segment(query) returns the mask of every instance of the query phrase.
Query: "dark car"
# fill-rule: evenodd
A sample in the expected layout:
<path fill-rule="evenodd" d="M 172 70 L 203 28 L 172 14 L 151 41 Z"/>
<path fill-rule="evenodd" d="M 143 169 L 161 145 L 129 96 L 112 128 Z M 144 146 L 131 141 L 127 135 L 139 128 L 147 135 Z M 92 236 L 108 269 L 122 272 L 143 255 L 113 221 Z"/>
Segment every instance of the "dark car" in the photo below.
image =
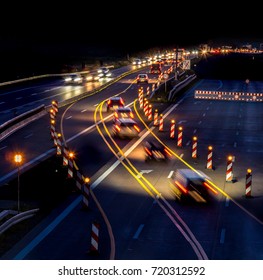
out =
<path fill-rule="evenodd" d="M 113 111 L 114 110 L 120 107 L 124 107 L 125 105 L 125 103 L 122 97 L 118 96 L 114 96 L 114 97 L 109 98 L 107 102 L 107 112 L 111 110 Z"/>
<path fill-rule="evenodd" d="M 170 153 L 167 149 L 166 147 L 159 143 L 156 143 L 152 141 L 146 141 L 144 145 L 145 156 L 145 160 L 148 161 L 153 161 L 151 160 L 158 161 L 166 161 L 169 159 Z"/>

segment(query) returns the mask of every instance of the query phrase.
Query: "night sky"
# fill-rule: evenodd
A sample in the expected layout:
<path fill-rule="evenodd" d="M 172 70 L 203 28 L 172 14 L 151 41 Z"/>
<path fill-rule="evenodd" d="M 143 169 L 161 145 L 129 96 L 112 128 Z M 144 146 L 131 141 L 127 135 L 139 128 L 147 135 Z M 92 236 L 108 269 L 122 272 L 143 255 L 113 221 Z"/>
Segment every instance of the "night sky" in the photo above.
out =
<path fill-rule="evenodd" d="M 98 1 L 94 3 L 71 2 L 58 4 L 45 2 L 36 2 L 27 6 L 24 2 L 8 8 L 6 10 L 2 9 L 0 41 L 0 58 L 7 71 L 21 71 L 26 65 L 32 69 L 37 64 L 66 63 L 72 58 L 93 56 L 111 56 L 117 54 L 121 56 L 132 55 L 153 48 L 187 47 L 196 46 L 202 43 L 212 43 L 233 44 L 257 42 L 263 42 L 262 22 L 259 7 L 242 5 L 228 7 L 229 3 L 213 2 L 192 4 L 187 2 L 169 4 L 169 3 L 152 4 L 145 2 L 124 2 L 117 5 L 113 2 L 105 3 Z"/>

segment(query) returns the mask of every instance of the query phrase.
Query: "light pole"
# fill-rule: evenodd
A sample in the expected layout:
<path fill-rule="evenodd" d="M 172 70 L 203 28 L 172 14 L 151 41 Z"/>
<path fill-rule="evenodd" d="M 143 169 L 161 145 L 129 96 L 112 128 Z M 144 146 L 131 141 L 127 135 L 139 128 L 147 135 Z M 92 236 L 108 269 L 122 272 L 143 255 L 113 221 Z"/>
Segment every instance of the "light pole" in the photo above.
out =
<path fill-rule="evenodd" d="M 17 200 L 18 198 L 17 205 L 17 210 L 19 214 L 20 210 L 20 166 L 22 162 L 23 159 L 21 154 L 19 154 L 21 153 L 15 154 L 14 159 L 14 160 L 17 165 L 18 176 L 17 179 L 17 197 L 18 195 Z"/>

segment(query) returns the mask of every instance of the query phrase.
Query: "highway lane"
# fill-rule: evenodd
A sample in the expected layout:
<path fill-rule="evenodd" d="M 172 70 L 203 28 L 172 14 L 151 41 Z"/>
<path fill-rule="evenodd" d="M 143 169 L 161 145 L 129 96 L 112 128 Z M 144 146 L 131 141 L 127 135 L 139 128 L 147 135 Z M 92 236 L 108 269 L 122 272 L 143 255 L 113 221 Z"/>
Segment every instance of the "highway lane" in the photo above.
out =
<path fill-rule="evenodd" d="M 48 107 L 54 99 L 60 103 L 64 101 L 78 96 L 88 91 L 91 91 L 101 86 L 126 72 L 138 69 L 144 67 L 136 67 L 132 65 L 129 65 L 111 70 L 112 74 L 111 78 L 103 78 L 98 81 L 89 82 L 84 80 L 81 85 L 66 85 L 62 76 L 51 76 L 48 78 L 43 78 L 21 83 L 14 83 L 0 87 L 0 122 L 3 123 L 17 115 L 19 115 L 35 108 L 43 104 Z M 85 77 L 86 74 L 81 74 Z"/>
<path fill-rule="evenodd" d="M 176 118 L 176 123 L 184 125 L 184 144 L 183 148 L 178 149 L 174 139 L 169 139 L 169 131 L 167 127 L 164 133 L 159 133 L 162 139 L 177 152 L 179 157 L 190 163 L 196 168 L 203 170 L 222 191 L 217 197 L 214 204 L 205 206 L 196 205 L 184 206 L 176 204 L 169 193 L 167 185 L 167 177 L 173 169 L 185 165 L 177 157 L 167 165 L 155 165 L 155 168 L 144 163 L 140 144 L 128 157 L 135 163 L 138 170 L 154 170 L 145 175 L 151 180 L 152 184 L 169 198 L 174 208 L 185 219 L 204 247 L 210 259 L 260 259 L 262 255 L 262 228 L 260 216 L 262 213 L 258 207 L 261 203 L 262 191 L 259 186 L 254 189 L 256 195 L 254 199 L 244 199 L 244 174 L 241 170 L 246 170 L 246 165 L 249 161 L 239 161 L 242 156 L 246 159 L 252 158 L 255 166 L 260 164 L 260 156 L 256 158 L 249 148 L 244 154 L 244 146 L 234 144 L 233 138 L 236 134 L 236 129 L 238 122 L 246 123 L 248 111 L 250 115 L 249 124 L 253 123 L 253 128 L 258 127 L 258 119 L 257 115 L 259 103 L 237 103 L 222 101 L 202 101 L 193 99 L 193 90 L 206 82 L 202 81 L 186 94 L 184 101 L 173 111 L 172 118 Z M 145 197 L 133 180 L 125 177 L 123 167 L 119 164 L 120 170 L 116 168 L 107 180 L 103 180 L 95 190 L 101 204 L 106 210 L 117 240 L 116 253 L 117 258 L 136 258 L 163 258 L 168 256 L 177 259 L 191 259 L 195 257 L 188 244 L 183 242 L 181 236 L 164 213 L 157 206 L 155 200 Z M 235 176 L 239 174 L 238 180 L 233 183 L 225 183 L 225 157 L 231 148 L 235 150 L 236 161 L 234 163 Z M 219 148 L 215 153 L 214 170 L 205 170 L 206 162 L 207 144 Z M 198 161 L 191 159 L 190 141 L 193 134 L 198 134 Z M 72 258 L 80 248 L 74 248 L 69 246 L 63 254 L 64 258 Z M 256 149 L 254 143 L 257 139 L 256 135 L 252 137 L 244 137 L 243 145 L 248 143 Z M 88 172 L 89 164 L 82 160 L 82 168 Z M 261 171 L 257 169 L 259 173 L 254 176 L 256 183 L 262 176 Z M 244 133 L 250 132 L 252 126 L 244 125 Z M 74 227 L 69 229 L 67 236 L 74 236 Z M 108 248 L 101 253 L 101 258 L 105 258 Z M 87 229 L 77 229 L 82 232 L 82 236 L 86 235 Z M 86 139 L 76 138 L 76 141 L 87 143 Z M 128 141 L 119 141 L 122 149 Z M 61 231 L 57 230 L 51 234 L 59 236 Z M 102 244 L 105 244 L 105 236 L 102 231 Z M 79 216 L 74 209 L 75 221 Z M 35 250 L 32 256 L 40 256 Z M 256 244 L 258 249 L 251 250 Z M 85 244 L 84 249 L 88 246 L 87 239 Z M 103 148 L 103 156 L 107 149 Z M 180 249 L 180 245 L 188 250 Z M 110 162 L 104 169 L 111 166 Z M 221 141 L 217 140 L 221 134 Z M 158 169 L 158 176 L 154 169 Z M 103 142 L 97 146 L 102 147 Z M 171 250 L 175 247 L 179 250 Z M 75 239 L 70 239 L 72 243 Z M 49 256 L 53 256 L 50 251 Z M 59 258 L 59 253 L 55 256 Z"/>
<path fill-rule="evenodd" d="M 50 137 L 50 120 L 48 115 L 47 115 L 29 124 L 21 130 L 17 131 L 6 139 L 1 141 L 0 150 L 0 156 L 6 160 L 1 162 L 0 177 L 0 184 L 4 183 L 14 176 L 16 173 L 16 169 L 13 165 L 12 154 L 14 151 L 21 150 L 24 152 L 25 162 L 21 168 L 22 172 L 26 170 L 31 166 L 39 162 L 54 153 L 53 141 Z M 105 97 L 95 94 L 92 90 L 106 84 L 109 80 L 104 80 L 98 83 L 88 83 L 83 86 L 65 86 L 60 80 L 55 82 L 55 86 L 52 91 L 45 92 L 46 87 L 54 86 L 54 82 L 41 83 L 37 87 L 39 91 L 38 97 L 34 96 L 33 94 L 36 89 L 35 87 L 24 89 L 31 104 L 35 104 L 33 99 L 36 98 L 36 102 L 40 104 L 44 101 L 48 107 L 55 98 L 59 103 L 75 96 L 79 96 L 84 93 L 91 95 L 89 98 L 89 103 L 92 104 L 90 108 L 93 112 L 94 108 L 93 106 Z M 13 117 L 14 104 L 15 96 L 10 99 L 11 94 L 16 94 L 11 92 L 2 93 L 1 97 L 4 96 L 5 98 L 9 97 L 10 104 L 13 104 L 10 108 L 5 110 L 1 116 L 5 120 Z M 133 71 L 144 69 L 143 67 L 127 66 L 118 69 L 114 69 L 114 75 L 118 76 L 128 71 Z M 87 128 L 88 123 L 82 121 L 81 125 L 77 125 L 79 133 Z M 82 103 L 85 104 L 81 110 L 81 116 L 86 115 L 87 105 L 86 101 Z M 22 86 L 16 85 L 17 89 L 13 91 L 20 95 L 20 92 L 23 88 Z M 21 103 L 26 111 L 30 108 L 26 106 L 30 103 Z M 58 115 L 62 113 L 65 108 L 62 107 Z M 57 87 L 57 83 L 59 83 L 60 87 Z M 136 74 L 131 77 L 135 78 Z M 69 120 L 72 117 L 68 116 Z"/>

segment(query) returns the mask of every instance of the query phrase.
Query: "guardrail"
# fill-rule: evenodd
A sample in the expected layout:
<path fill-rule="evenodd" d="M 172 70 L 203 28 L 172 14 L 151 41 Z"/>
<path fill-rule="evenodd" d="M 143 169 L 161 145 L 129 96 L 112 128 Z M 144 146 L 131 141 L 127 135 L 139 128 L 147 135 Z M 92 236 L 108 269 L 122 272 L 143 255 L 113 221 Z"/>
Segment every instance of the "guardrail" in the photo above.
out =
<path fill-rule="evenodd" d="M 0 126 L 0 141 L 1 141 L 19 129 L 23 127 L 33 121 L 43 116 L 50 110 L 51 104 L 46 106 L 42 105 L 36 108 L 22 114 L 8 121 Z M 126 76 L 130 74 L 138 71 L 138 69 L 134 69 L 134 70 L 129 71 L 122 74 L 116 78 L 95 89 L 91 91 L 86 92 L 80 95 L 71 98 L 59 103 L 58 106 L 60 108 L 85 98 L 100 91 L 119 80 Z M 38 77 L 45 77 L 50 76 L 52 75 L 42 75 Z M 23 79 L 19 81 L 26 80 L 24 79 Z M 85 72 L 80 72 L 83 73 Z"/>
<path fill-rule="evenodd" d="M 30 218 L 36 214 L 39 210 L 40 209 L 33 209 L 31 210 L 22 212 L 18 214 L 17 214 L 9 219 L 4 223 L 0 226 L 0 236 L 3 233 L 12 226 L 26 219 Z M 10 213 L 12 212 L 8 213 L 8 214 L 12 214 L 14 212 Z M 10 211 L 12 210 L 8 210 L 6 211 Z"/>
<path fill-rule="evenodd" d="M 29 123 L 41 117 L 47 113 L 45 106 L 46 105 L 40 105 L 40 106 L 36 108 L 22 114 L 8 121 L 1 125 L 0 126 L 0 141 L 1 141 L 19 129 L 23 127 Z"/>
<path fill-rule="evenodd" d="M 187 77 L 181 82 L 175 85 L 171 91 L 169 93 L 168 97 L 168 101 L 172 100 L 174 97 L 174 95 L 184 87 L 193 81 L 196 77 L 196 75 L 194 74 L 192 75 L 191 75 Z"/>

